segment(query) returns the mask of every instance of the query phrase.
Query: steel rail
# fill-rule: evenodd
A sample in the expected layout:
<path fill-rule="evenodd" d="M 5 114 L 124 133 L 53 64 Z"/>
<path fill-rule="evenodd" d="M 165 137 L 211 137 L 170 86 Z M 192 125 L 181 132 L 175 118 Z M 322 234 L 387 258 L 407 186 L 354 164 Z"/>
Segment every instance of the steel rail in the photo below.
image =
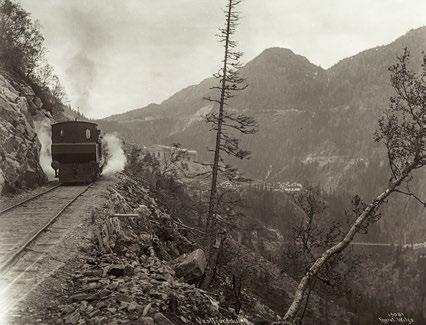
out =
<path fill-rule="evenodd" d="M 54 223 L 59 216 L 74 202 L 94 184 L 92 183 L 86 186 L 84 190 L 77 194 L 74 198 L 61 208 L 61 210 L 53 217 L 41 228 L 29 239 L 11 256 L 5 262 L 0 265 L 0 273 L 4 272 L 10 265 L 14 263 L 17 258 L 26 250 L 28 246 L 34 242 L 39 236 L 42 233 L 53 223 Z M 55 188 L 59 187 L 60 185 L 56 187 Z"/>
<path fill-rule="evenodd" d="M 36 195 L 22 201 L 9 207 L 5 208 L 5 209 L 0 211 L 0 215 L 5 213 L 24 204 L 45 194 L 61 186 L 61 184 L 59 184 L 57 185 L 52 187 L 47 190 L 40 193 Z"/>

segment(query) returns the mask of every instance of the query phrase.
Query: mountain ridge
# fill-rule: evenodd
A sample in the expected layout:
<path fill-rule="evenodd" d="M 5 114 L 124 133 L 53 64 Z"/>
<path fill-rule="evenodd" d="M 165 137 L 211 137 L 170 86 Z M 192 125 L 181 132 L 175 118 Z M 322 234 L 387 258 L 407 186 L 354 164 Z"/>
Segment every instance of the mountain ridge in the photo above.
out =
<path fill-rule="evenodd" d="M 225 160 L 253 179 L 261 179 L 267 182 L 291 182 L 317 184 L 328 192 L 357 194 L 366 199 L 371 198 L 384 187 L 389 176 L 384 148 L 373 140 L 378 118 L 387 106 L 392 92 L 388 67 L 394 63 L 405 47 L 411 49 L 413 66 L 419 68 L 426 41 L 426 26 L 410 31 L 389 44 L 366 50 L 343 60 L 326 70 L 309 62 L 305 57 L 299 56 L 290 50 L 273 48 L 266 50 L 243 67 L 241 74 L 247 78 L 249 87 L 230 101 L 228 107 L 251 115 L 258 121 L 259 131 L 255 135 L 241 136 L 241 145 L 251 151 L 251 159 L 242 161 L 228 158 Z M 127 142 L 143 145 L 179 143 L 185 147 L 197 150 L 200 161 L 206 162 L 212 159 L 207 149 L 213 147 L 214 135 L 203 120 L 202 114 L 216 108 L 202 98 L 211 95 L 212 78 L 207 78 L 199 84 L 188 87 L 170 97 L 154 109 L 134 113 L 139 119 L 125 117 L 120 120 L 97 121 L 105 132 L 118 131 Z M 400 197 L 383 212 L 390 215 L 383 225 L 383 229 L 389 229 L 404 215 L 410 214 L 414 223 L 424 224 L 421 208 L 414 202 L 407 203 Z M 422 173 L 414 187 L 423 198 L 426 193 L 426 174 Z M 416 229 L 412 228 L 413 236 L 421 236 Z"/>
<path fill-rule="evenodd" d="M 378 46 L 364 50 L 354 55 L 342 59 L 337 62 L 325 70 L 319 65 L 310 62 L 308 58 L 300 54 L 297 54 L 288 48 L 276 47 L 267 48 L 251 60 L 245 64 L 242 71 L 243 71 L 261 59 L 262 60 L 267 57 L 273 52 L 276 56 L 278 53 L 283 54 L 281 57 L 290 55 L 293 58 L 297 58 L 311 65 L 320 71 L 327 73 L 325 74 L 333 73 L 340 68 L 340 66 L 344 65 L 361 55 L 368 55 L 374 52 L 382 50 L 393 44 L 397 44 L 400 49 L 407 45 L 407 38 L 419 37 L 424 39 L 426 43 L 426 25 L 420 27 L 411 29 L 405 34 L 397 38 L 392 42 L 388 44 Z M 168 103 L 177 97 L 181 96 L 198 87 L 205 89 L 204 85 L 210 85 L 213 80 L 213 77 L 207 77 L 197 84 L 192 84 L 173 94 L 161 102 L 159 103 L 151 103 L 143 107 L 132 109 L 123 113 L 115 114 L 99 120 L 113 121 L 117 118 L 123 120 L 126 114 L 130 114 L 129 117 L 133 117 L 138 112 L 143 116 L 149 113 L 153 113 L 150 111 L 154 108 L 158 109 L 162 105 Z"/>
<path fill-rule="evenodd" d="M 354 166 L 358 160 L 383 164 L 382 148 L 373 142 L 373 133 L 377 125 L 377 119 L 388 103 L 388 99 L 392 92 L 390 85 L 388 68 L 406 46 L 412 50 L 414 63 L 420 62 L 422 45 L 426 44 L 426 26 L 412 30 L 389 44 L 366 50 L 343 60 L 326 70 L 310 62 L 306 57 L 296 54 L 291 50 L 278 47 L 266 49 L 242 68 L 241 73 L 250 86 L 230 101 L 228 107 L 254 116 L 260 124 L 259 131 L 255 136 L 242 136 L 242 144 L 252 151 L 252 159 L 245 161 L 229 161 L 255 179 L 263 176 L 272 164 L 272 176 L 279 174 L 275 179 L 294 181 L 308 180 L 320 183 L 331 191 L 346 185 L 344 179 L 354 179 Z M 216 80 L 208 78 L 196 85 L 192 85 L 183 89 L 159 104 L 154 104 L 122 114 L 118 117 L 97 121 L 105 131 L 118 131 L 127 141 L 143 145 L 179 143 L 186 147 L 198 150 L 201 161 L 209 159 L 207 148 L 213 144 L 214 137 L 202 119 L 202 115 L 216 107 L 202 98 L 214 94 L 210 88 Z"/>

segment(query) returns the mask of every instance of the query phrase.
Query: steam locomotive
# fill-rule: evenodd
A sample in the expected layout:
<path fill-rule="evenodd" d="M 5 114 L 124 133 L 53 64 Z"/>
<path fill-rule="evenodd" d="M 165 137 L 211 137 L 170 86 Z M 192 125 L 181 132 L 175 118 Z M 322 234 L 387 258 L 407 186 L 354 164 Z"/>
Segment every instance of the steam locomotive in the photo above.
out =
<path fill-rule="evenodd" d="M 51 165 L 55 172 L 55 177 L 57 177 L 61 183 L 89 183 L 94 181 L 101 175 L 104 162 L 102 154 L 102 147 L 100 131 L 95 123 L 83 121 L 67 121 L 52 124 L 52 143 L 51 147 L 52 157 L 52 163 Z"/>

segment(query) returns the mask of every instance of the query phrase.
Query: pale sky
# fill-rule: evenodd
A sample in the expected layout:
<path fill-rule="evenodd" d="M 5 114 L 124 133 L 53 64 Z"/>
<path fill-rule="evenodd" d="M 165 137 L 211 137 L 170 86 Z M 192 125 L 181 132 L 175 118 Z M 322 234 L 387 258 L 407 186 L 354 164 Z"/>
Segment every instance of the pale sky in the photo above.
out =
<path fill-rule="evenodd" d="M 21 0 L 23 7 L 32 13 L 33 18 L 38 19 L 42 25 L 48 51 L 47 56 L 64 85 L 73 106 L 80 106 L 80 110 L 90 117 L 102 117 L 145 106 L 153 102 L 159 103 L 184 87 L 198 83 L 218 70 L 221 57 L 221 50 L 214 35 L 223 21 L 222 9 L 226 0 Z M 245 54 L 242 61 L 247 62 L 267 48 L 275 46 L 289 48 L 298 54 L 305 56 L 313 63 L 327 68 L 344 58 L 369 48 L 389 43 L 412 29 L 426 25 L 426 0 L 245 0 L 240 6 L 242 18 L 236 38 Z"/>

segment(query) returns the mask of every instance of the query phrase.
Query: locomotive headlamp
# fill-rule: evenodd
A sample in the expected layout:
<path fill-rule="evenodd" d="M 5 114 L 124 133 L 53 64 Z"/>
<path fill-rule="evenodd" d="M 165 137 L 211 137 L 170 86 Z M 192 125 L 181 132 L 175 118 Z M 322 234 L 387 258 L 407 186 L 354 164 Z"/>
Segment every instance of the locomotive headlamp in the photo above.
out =
<path fill-rule="evenodd" d="M 55 177 L 58 177 L 58 169 L 59 171 L 60 163 L 57 161 L 52 161 L 51 166 L 54 170 L 55 174 Z"/>
<path fill-rule="evenodd" d="M 54 170 L 55 170 L 59 169 L 60 165 L 61 164 L 57 161 L 52 161 L 51 166 Z"/>

